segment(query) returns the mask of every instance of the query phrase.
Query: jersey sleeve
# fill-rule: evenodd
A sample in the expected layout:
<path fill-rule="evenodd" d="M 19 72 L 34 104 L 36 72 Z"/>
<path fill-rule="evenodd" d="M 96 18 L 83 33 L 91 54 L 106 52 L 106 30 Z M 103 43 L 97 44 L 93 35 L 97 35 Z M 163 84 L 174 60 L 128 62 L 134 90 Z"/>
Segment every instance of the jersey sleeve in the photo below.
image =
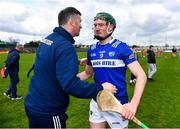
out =
<path fill-rule="evenodd" d="M 95 98 L 99 91 L 103 89 L 102 85 L 98 84 L 94 84 L 85 82 L 80 80 L 77 76 L 78 70 L 78 66 L 79 64 L 78 59 L 76 53 L 76 52 L 73 47 L 69 47 L 63 50 L 63 51 L 58 57 L 56 64 L 56 76 L 60 85 L 65 92 L 72 95 L 76 97 L 83 98 Z M 61 49 L 58 51 L 61 51 L 62 48 L 58 48 Z"/>
<path fill-rule="evenodd" d="M 89 48 L 87 54 L 87 65 L 93 66 L 92 65 L 90 60 L 92 60 L 90 58 L 91 48 Z"/>
<path fill-rule="evenodd" d="M 133 52 L 126 43 L 122 43 L 119 45 L 120 57 L 124 62 L 126 65 L 127 65 L 137 60 L 135 54 Z"/>

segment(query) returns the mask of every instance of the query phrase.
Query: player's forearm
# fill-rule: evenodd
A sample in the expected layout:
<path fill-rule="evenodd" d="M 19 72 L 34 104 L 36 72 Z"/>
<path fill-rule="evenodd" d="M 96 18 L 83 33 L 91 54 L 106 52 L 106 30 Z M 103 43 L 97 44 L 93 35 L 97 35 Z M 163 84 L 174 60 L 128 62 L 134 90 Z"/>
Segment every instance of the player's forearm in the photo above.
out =
<path fill-rule="evenodd" d="M 82 72 L 78 74 L 77 73 L 77 77 L 81 78 L 80 79 L 80 80 L 84 80 L 88 79 L 91 75 L 86 73 L 84 70 L 83 72 Z"/>
<path fill-rule="evenodd" d="M 138 75 L 137 78 L 136 84 L 135 87 L 134 94 L 131 100 L 131 104 L 132 102 L 134 106 L 135 105 L 137 108 L 139 104 L 144 90 L 147 78 L 144 72 L 144 71 L 139 72 L 142 73 Z"/>

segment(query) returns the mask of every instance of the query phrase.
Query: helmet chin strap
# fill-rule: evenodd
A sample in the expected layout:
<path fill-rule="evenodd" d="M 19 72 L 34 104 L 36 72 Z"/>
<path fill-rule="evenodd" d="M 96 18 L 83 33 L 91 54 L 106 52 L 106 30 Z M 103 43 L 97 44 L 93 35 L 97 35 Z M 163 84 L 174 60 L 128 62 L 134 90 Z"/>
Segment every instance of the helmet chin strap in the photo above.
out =
<path fill-rule="evenodd" d="M 109 27 L 110 23 L 109 23 L 107 28 L 106 31 L 108 35 L 107 35 L 104 37 L 96 35 L 94 35 L 94 39 L 100 40 L 101 41 L 107 39 L 110 35 L 111 37 L 112 32 L 113 34 L 113 29 L 112 31 L 108 31 L 109 29 Z"/>
<path fill-rule="evenodd" d="M 94 39 L 100 40 L 101 41 L 106 39 L 110 36 L 111 36 L 112 33 L 109 33 L 108 35 L 104 37 L 96 35 L 94 35 Z"/>

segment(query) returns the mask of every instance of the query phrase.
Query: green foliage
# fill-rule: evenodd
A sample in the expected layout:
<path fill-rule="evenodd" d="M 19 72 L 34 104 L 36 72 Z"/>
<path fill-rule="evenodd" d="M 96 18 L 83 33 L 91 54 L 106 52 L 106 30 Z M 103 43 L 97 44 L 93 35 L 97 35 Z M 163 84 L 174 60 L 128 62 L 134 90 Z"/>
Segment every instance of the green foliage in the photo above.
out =
<path fill-rule="evenodd" d="M 40 43 L 40 41 L 30 41 L 30 42 L 25 44 L 24 46 L 27 47 L 38 47 Z"/>
<path fill-rule="evenodd" d="M 153 82 L 148 82 L 145 89 L 141 102 L 138 109 L 137 116 L 141 121 L 151 128 L 180 128 L 180 95 L 179 97 L 180 89 L 180 60 L 177 58 L 172 58 L 170 53 L 166 53 L 161 57 L 157 57 L 157 72 L 154 77 L 155 81 Z M 9 77 L 5 79 L 0 78 L 0 128 L 28 128 L 28 122 L 24 110 L 24 100 L 12 101 L 6 98 L 3 94 L 9 84 Z M 67 123 L 68 128 L 88 128 L 89 126 L 88 118 L 89 106 L 89 99 L 82 99 L 76 98 L 71 96 L 71 100 L 67 113 L 69 117 Z M 27 72 L 34 62 L 35 54 L 21 54 L 20 65 L 20 82 L 18 85 L 18 94 L 24 97 L 27 92 L 30 79 L 26 77 Z M 142 66 L 147 74 L 147 67 L 146 58 L 141 58 L 139 55 L 139 60 Z M 0 54 L 0 68 L 4 66 L 3 62 L 7 55 L 5 54 Z M 130 99 L 133 93 L 134 88 L 128 84 L 127 88 Z M 86 53 L 82 52 L 78 52 L 79 58 L 86 57 Z M 129 83 L 130 73 L 127 69 L 127 81 Z M 132 121 L 128 127 L 137 127 Z M 79 70 L 81 71 L 85 68 L 80 65 Z M 87 81 L 89 82 L 93 82 L 92 78 Z"/>

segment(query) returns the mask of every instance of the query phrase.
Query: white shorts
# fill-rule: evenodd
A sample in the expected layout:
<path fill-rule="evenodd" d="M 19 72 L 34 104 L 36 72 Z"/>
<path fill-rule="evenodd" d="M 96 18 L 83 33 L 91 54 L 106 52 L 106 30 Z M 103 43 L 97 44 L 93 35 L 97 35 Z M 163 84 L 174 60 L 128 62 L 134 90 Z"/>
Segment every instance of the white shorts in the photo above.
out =
<path fill-rule="evenodd" d="M 89 119 L 90 122 L 93 123 L 98 123 L 107 122 L 111 129 L 112 127 L 112 129 L 117 128 L 121 129 L 127 127 L 128 127 L 128 123 L 129 121 L 122 118 L 122 117 L 119 113 L 113 112 L 101 112 L 98 107 L 97 103 L 92 99 L 90 103 Z"/>

